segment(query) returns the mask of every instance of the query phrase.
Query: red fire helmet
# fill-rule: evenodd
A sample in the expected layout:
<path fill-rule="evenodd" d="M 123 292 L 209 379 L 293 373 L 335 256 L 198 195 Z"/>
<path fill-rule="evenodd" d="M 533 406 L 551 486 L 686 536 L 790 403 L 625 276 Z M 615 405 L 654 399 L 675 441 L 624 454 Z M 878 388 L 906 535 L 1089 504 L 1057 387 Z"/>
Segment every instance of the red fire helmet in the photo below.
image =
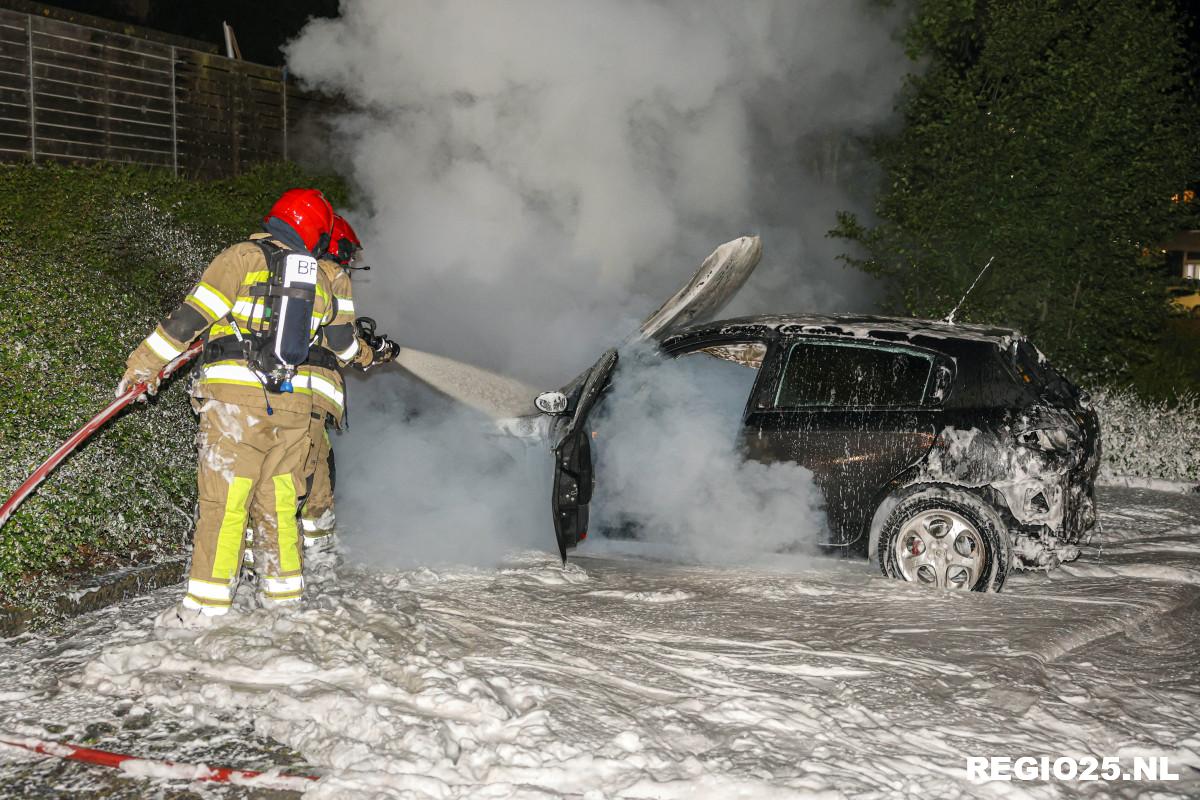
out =
<path fill-rule="evenodd" d="M 333 224 L 330 244 L 328 250 L 329 255 L 340 265 L 347 266 L 351 263 L 358 251 L 362 249 L 362 243 L 354 230 L 347 220 L 339 214 L 335 214 Z"/>
<path fill-rule="evenodd" d="M 330 203 L 319 190 L 308 188 L 293 188 L 285 191 L 273 205 L 264 220 L 275 217 L 289 224 L 300 236 L 309 250 L 316 253 L 328 247 L 335 215 Z"/>

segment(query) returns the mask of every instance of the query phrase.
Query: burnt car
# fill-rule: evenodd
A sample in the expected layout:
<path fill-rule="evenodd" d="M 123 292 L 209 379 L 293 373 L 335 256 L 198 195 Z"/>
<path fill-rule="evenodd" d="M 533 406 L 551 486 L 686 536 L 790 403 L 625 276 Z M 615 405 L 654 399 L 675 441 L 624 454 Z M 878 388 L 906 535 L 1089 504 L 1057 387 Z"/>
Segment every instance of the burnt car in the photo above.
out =
<path fill-rule="evenodd" d="M 822 546 L 875 559 L 887 576 L 939 587 L 980 591 L 999 591 L 1012 568 L 1049 568 L 1078 556 L 1077 544 L 1095 525 L 1094 483 L 1099 463 L 1099 423 L 1087 396 L 1055 370 L 1026 338 L 1012 330 L 900 318 L 795 314 L 747 317 L 674 328 L 654 341 L 672 359 L 701 353 L 754 370 L 740 421 L 739 444 L 745 458 L 766 462 L 795 462 L 810 470 L 823 495 L 829 536 Z M 539 397 L 538 407 L 556 416 L 554 435 L 556 474 L 552 498 L 559 546 L 563 554 L 587 534 L 593 480 L 590 416 L 612 377 L 618 354 L 611 350 L 563 391 Z"/>
<path fill-rule="evenodd" d="M 740 456 L 766 463 L 794 462 L 806 468 L 818 485 L 828 523 L 823 547 L 875 559 L 887 576 L 933 586 L 974 591 L 1000 590 L 1012 568 L 1048 569 L 1078 556 L 1077 544 L 1096 524 L 1094 485 L 1100 457 L 1099 423 L 1087 396 L 1056 371 L 1026 338 L 1014 330 L 902 318 L 803 314 L 761 316 L 713 321 L 754 271 L 763 251 L 758 236 L 744 236 L 719 246 L 680 290 L 655 311 L 625 343 L 626 353 L 648 347 L 676 361 L 693 355 L 739 365 L 745 396 L 733 396 Z M 403 347 L 396 362 L 421 382 L 491 418 L 503 432 L 540 446 L 547 441 L 554 456 L 552 503 L 557 544 L 562 558 L 587 535 L 595 480 L 591 419 L 614 378 L 619 351 L 610 350 L 562 390 L 541 393 L 516 380 L 438 356 Z"/>

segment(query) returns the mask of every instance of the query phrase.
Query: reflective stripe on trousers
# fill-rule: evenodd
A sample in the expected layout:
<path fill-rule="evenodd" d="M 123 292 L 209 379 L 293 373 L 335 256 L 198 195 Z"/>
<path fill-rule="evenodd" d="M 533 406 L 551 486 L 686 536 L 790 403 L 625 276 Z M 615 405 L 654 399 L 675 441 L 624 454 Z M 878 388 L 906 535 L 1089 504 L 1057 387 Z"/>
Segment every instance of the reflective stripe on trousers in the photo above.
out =
<path fill-rule="evenodd" d="M 228 607 L 243 557 L 246 526 L 255 527 L 256 566 L 260 574 L 287 583 L 284 591 L 260 587 L 266 597 L 277 594 L 298 599 L 303 587 L 301 575 L 301 546 L 297 509 L 304 487 L 312 448 L 309 436 L 310 415 L 278 410 L 268 418 L 256 410 L 217 401 L 207 402 L 200 418 L 198 475 L 199 507 L 188 590 L 188 601 L 203 607 Z"/>

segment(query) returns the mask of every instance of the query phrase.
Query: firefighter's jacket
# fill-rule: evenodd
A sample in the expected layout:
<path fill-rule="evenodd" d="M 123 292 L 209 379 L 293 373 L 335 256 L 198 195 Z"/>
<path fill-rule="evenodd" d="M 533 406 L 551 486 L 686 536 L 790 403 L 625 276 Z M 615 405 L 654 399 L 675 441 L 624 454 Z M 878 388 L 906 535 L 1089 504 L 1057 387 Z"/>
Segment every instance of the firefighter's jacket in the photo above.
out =
<path fill-rule="evenodd" d="M 333 290 L 336 301 L 336 313 L 332 324 L 321 329 L 320 340 L 314 347 L 331 353 L 341 366 L 352 363 L 364 368 L 369 367 L 374 361 L 374 351 L 355 333 L 354 322 L 356 314 L 349 271 L 328 258 L 320 261 L 322 271 L 334 275 Z M 338 427 L 342 424 L 345 408 L 345 385 L 340 369 L 334 370 L 321 369 L 319 373 L 333 384 L 342 400 L 335 404 L 329 395 L 314 392 L 313 399 L 317 409 L 330 415 Z M 345 345 L 347 328 L 353 341 L 349 346 Z"/>
<path fill-rule="evenodd" d="M 268 395 L 271 408 L 308 413 L 316 406 L 340 419 L 344 410 L 344 392 L 338 369 L 360 354 L 361 347 L 355 335 L 353 301 L 348 274 L 331 261 L 321 260 L 310 325 L 310 337 L 326 341 L 338 364 L 313 366 L 313 347 L 308 362 L 300 366 L 292 380 L 293 393 L 266 393 L 258 376 L 249 367 L 245 359 L 231 354 L 215 359 L 206 358 L 193 385 L 192 395 L 199 400 L 212 399 L 252 408 L 266 408 Z M 207 343 L 234 336 L 236 331 L 258 330 L 263 324 L 264 303 L 250 292 L 251 287 L 269 281 L 269 267 L 260 247 L 251 240 L 233 245 L 216 256 L 184 300 L 129 356 L 126 374 L 153 375 L 202 335 Z M 266 233 L 251 235 L 250 240 L 271 239 Z"/>

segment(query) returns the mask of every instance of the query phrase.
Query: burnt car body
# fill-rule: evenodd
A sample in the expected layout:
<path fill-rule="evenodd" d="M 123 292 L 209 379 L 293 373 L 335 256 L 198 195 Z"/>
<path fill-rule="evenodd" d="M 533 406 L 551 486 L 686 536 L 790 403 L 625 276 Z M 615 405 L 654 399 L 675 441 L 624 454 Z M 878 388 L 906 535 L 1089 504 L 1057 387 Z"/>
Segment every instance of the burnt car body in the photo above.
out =
<path fill-rule="evenodd" d="M 741 419 L 739 442 L 744 457 L 764 462 L 795 461 L 811 471 L 822 493 L 828 521 L 826 547 L 877 559 L 885 575 L 948 588 L 998 591 L 1011 568 L 1049 568 L 1078 556 L 1076 544 L 1096 523 L 1093 486 L 1099 463 L 1099 423 L 1086 395 L 1059 374 L 1026 338 L 1011 330 L 901 318 L 796 314 L 739 318 L 675 328 L 653 341 L 670 358 L 703 353 L 757 370 Z M 567 403 L 551 424 L 556 466 L 552 499 L 559 547 L 564 556 L 587 532 L 593 480 L 589 417 L 612 377 L 618 356 L 612 351 L 561 391 Z"/>
<path fill-rule="evenodd" d="M 649 346 L 674 359 L 702 353 L 754 370 L 737 425 L 737 442 L 743 457 L 767 463 L 794 462 L 808 469 L 820 490 L 827 519 L 826 548 L 875 558 L 886 576 L 943 587 L 984 591 L 1000 589 L 1012 567 L 1049 568 L 1078 556 L 1077 544 L 1096 524 L 1093 488 L 1100 457 L 1099 422 L 1087 396 L 1059 374 L 1024 336 L 1012 330 L 902 318 L 802 314 L 761 316 L 713 321 L 748 279 L 763 255 L 757 236 L 743 236 L 718 246 L 679 290 L 643 322 L 624 344 L 630 352 Z M 587 534 L 595 479 L 590 419 L 614 378 L 619 353 L 612 349 L 562 390 L 541 393 L 517 380 L 440 356 L 401 347 L 395 363 L 427 386 L 490 417 L 503 433 L 553 451 L 552 515 L 561 558 Z"/>

